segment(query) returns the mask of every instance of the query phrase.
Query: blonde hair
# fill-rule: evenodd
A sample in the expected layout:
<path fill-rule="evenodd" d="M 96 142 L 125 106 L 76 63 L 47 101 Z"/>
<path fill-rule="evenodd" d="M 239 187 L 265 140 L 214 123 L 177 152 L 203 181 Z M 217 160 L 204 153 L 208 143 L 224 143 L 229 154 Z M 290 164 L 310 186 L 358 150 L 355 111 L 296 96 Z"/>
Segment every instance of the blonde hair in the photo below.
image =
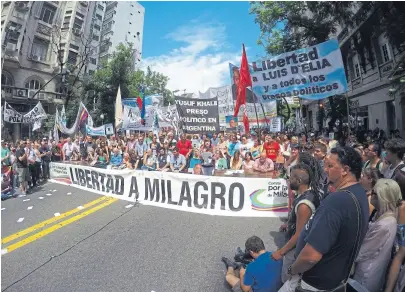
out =
<path fill-rule="evenodd" d="M 401 200 L 401 191 L 399 186 L 397 182 L 391 179 L 379 179 L 375 185 L 373 189 L 377 196 L 378 200 L 378 209 L 377 218 L 384 214 L 388 212 L 393 212 L 397 216 L 398 207 Z"/>
<path fill-rule="evenodd" d="M 294 143 L 298 143 L 298 137 L 294 136 L 291 138 L 291 142 Z"/>

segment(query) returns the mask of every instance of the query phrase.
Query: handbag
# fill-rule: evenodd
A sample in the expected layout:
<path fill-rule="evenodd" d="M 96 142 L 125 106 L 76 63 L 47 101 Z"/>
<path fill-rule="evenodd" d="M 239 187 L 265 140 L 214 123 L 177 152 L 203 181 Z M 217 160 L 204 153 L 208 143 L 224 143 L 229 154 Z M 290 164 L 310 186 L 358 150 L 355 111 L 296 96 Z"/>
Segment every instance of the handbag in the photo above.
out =
<path fill-rule="evenodd" d="M 357 211 L 357 228 L 355 245 L 354 246 L 351 254 L 350 263 L 351 268 L 349 269 L 348 270 L 347 275 L 343 281 L 335 288 L 331 290 L 323 290 L 321 291 L 330 292 L 346 292 L 347 286 L 347 282 L 354 267 L 355 261 L 356 258 L 359 252 L 361 244 L 360 245 L 362 220 L 361 211 L 360 205 L 358 200 L 353 193 L 347 190 L 342 190 L 345 192 L 349 194 L 352 198 L 355 203 Z M 300 280 L 297 287 L 296 286 L 295 292 L 313 292 L 313 290 L 311 290 L 305 289 L 301 287 L 301 280 Z"/>

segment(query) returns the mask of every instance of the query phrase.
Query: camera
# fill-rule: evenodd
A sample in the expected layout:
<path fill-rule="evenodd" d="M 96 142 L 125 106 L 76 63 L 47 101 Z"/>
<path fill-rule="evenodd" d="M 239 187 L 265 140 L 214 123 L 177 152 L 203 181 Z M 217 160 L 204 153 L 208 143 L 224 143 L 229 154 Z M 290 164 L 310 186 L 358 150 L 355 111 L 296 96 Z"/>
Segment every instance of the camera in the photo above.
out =
<path fill-rule="evenodd" d="M 254 261 L 254 259 L 247 250 L 243 251 L 239 246 L 236 251 L 236 253 L 234 257 L 235 262 L 240 263 L 242 264 L 245 269 L 247 265 Z"/>

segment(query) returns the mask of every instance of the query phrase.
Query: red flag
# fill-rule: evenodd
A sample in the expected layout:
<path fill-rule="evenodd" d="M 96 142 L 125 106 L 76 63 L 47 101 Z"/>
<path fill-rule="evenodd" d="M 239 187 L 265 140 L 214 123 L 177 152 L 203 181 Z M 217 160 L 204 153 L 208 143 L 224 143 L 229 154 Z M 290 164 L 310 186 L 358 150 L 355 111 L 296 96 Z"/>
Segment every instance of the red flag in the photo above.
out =
<path fill-rule="evenodd" d="M 242 104 L 246 104 L 246 88 L 250 86 L 252 86 L 252 82 L 249 70 L 249 67 L 247 58 L 244 45 L 243 43 L 243 50 L 241 63 L 240 70 L 240 75 L 237 93 L 237 98 L 235 106 L 234 117 L 238 115 L 240 107 Z"/>
<path fill-rule="evenodd" d="M 141 97 L 139 96 L 138 96 L 136 101 L 137 101 L 138 106 L 140 111 L 142 110 L 142 106 L 143 102 Z"/>

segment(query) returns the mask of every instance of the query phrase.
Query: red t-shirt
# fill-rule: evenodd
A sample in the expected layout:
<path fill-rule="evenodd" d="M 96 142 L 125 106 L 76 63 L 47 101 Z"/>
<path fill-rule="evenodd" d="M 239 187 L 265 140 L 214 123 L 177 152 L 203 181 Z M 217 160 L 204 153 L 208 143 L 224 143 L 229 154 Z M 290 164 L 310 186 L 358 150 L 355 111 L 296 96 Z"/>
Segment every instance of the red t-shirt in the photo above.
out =
<path fill-rule="evenodd" d="M 271 159 L 271 160 L 275 162 L 280 148 L 279 144 L 276 142 L 269 142 L 271 143 L 266 142 L 265 144 L 264 142 L 263 148 L 266 152 L 267 157 Z"/>
<path fill-rule="evenodd" d="M 190 149 L 192 149 L 192 145 L 191 141 L 186 139 L 184 143 L 180 140 L 176 143 L 178 144 L 176 145 L 179 150 L 179 153 L 185 156 L 187 155 Z"/>

